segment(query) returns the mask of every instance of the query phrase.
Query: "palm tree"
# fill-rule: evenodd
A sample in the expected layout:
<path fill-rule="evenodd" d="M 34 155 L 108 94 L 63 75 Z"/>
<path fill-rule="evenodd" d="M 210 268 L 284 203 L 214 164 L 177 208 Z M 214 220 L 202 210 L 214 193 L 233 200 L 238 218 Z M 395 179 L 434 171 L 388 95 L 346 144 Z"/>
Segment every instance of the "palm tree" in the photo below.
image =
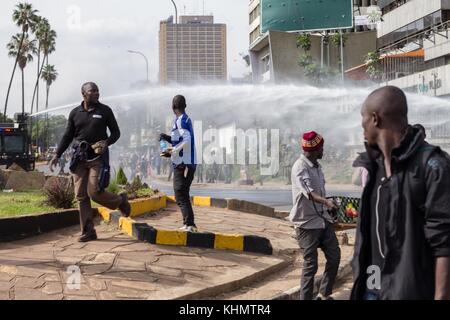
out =
<path fill-rule="evenodd" d="M 31 114 L 33 113 L 34 103 L 36 97 L 36 111 L 39 112 L 39 81 L 45 64 L 48 64 L 48 55 L 55 51 L 55 47 L 56 39 L 57 35 L 55 31 L 51 29 L 51 27 L 47 19 L 40 17 L 36 29 L 36 37 L 38 41 L 38 53 L 37 51 L 38 62 L 37 77 L 33 94 L 32 102 L 31 107 Z M 42 64 L 41 62 L 41 53 L 43 54 Z"/>
<path fill-rule="evenodd" d="M 33 55 L 36 51 L 36 40 L 30 40 L 27 32 L 23 38 L 20 34 L 13 36 L 10 42 L 7 46 L 8 52 L 9 57 L 16 57 L 19 66 L 21 70 L 22 78 L 22 113 L 25 113 L 25 99 L 24 76 L 24 70 L 28 62 L 31 62 L 33 59 Z"/>
<path fill-rule="evenodd" d="M 46 102 L 45 107 L 47 111 L 48 108 L 50 87 L 57 78 L 58 74 L 54 66 L 55 65 L 52 65 L 46 64 L 42 72 L 41 78 L 45 81 L 46 85 Z M 48 114 L 46 114 L 45 135 L 45 147 L 48 148 Z"/>
<path fill-rule="evenodd" d="M 22 33 L 18 42 L 17 48 L 22 48 L 22 44 L 25 40 L 25 36 L 28 32 L 30 28 L 33 31 L 35 27 L 36 15 L 38 11 L 33 9 L 33 5 L 26 3 L 21 3 L 17 5 L 13 13 L 12 18 L 15 24 L 22 29 Z M 7 108 L 8 104 L 9 96 L 11 88 L 17 65 L 19 61 L 19 56 L 22 56 L 20 51 L 18 49 L 15 62 L 9 85 L 6 97 L 5 105 L 4 110 L 4 116 L 6 117 Z"/>

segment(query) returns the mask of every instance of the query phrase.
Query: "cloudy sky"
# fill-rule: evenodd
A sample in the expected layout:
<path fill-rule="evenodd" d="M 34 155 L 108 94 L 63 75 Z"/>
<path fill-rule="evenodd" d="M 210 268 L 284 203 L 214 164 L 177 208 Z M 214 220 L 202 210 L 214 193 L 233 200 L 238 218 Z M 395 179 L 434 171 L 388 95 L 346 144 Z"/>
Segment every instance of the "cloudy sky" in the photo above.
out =
<path fill-rule="evenodd" d="M 56 52 L 50 56 L 50 64 L 54 64 L 60 75 L 52 88 L 50 107 L 74 102 L 80 100 L 79 86 L 85 81 L 94 81 L 98 83 L 103 96 L 126 93 L 132 83 L 145 79 L 145 63 L 142 57 L 126 53 L 129 49 L 143 52 L 148 57 L 151 81 L 156 81 L 158 73 L 158 38 L 159 22 L 175 12 L 170 0 L 36 0 L 28 0 L 41 15 L 47 17 L 58 35 Z M 227 24 L 228 40 L 228 76 L 239 77 L 248 71 L 239 54 L 246 51 L 248 47 L 248 0 L 176 0 L 180 14 L 202 14 L 204 5 L 204 14 L 214 14 L 215 22 Z M 0 0 L 0 106 L 3 111 L 6 92 L 14 62 L 7 54 L 6 46 L 12 35 L 20 31 L 12 22 L 11 15 L 18 0 Z M 14 80 L 8 110 L 9 115 L 21 108 L 20 74 L 18 71 Z M 26 69 L 26 110 L 30 108 L 31 99 L 36 73 L 36 63 L 32 62 Z"/>

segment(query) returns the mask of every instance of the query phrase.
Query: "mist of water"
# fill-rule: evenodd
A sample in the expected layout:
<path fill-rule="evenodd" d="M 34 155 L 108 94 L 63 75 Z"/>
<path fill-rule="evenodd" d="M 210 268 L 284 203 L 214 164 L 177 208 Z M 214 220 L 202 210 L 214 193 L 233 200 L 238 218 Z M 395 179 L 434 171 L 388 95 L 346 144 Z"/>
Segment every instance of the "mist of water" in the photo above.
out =
<path fill-rule="evenodd" d="M 313 130 L 319 131 L 327 141 L 337 145 L 349 145 L 362 144 L 362 136 L 360 107 L 372 89 L 354 88 L 320 88 L 308 86 L 288 85 L 244 85 L 236 86 L 230 85 L 212 86 L 205 85 L 188 87 L 154 87 L 141 91 L 110 97 L 100 98 L 102 102 L 111 106 L 115 112 L 125 137 L 132 137 L 126 132 L 135 130 L 137 124 L 141 130 L 152 129 L 158 124 L 161 131 L 168 130 L 167 125 L 173 117 L 171 106 L 172 98 L 179 93 L 186 97 L 188 107 L 187 112 L 193 120 L 202 121 L 208 126 L 219 128 L 233 125 L 237 128 L 257 128 L 279 129 L 283 139 L 298 135 L 302 132 Z M 433 126 L 450 121 L 450 101 L 414 94 L 408 94 L 409 112 L 410 123 L 421 123 L 427 126 Z M 70 109 L 79 104 L 75 103 L 43 111 L 38 114 L 49 112 L 68 115 Z"/>

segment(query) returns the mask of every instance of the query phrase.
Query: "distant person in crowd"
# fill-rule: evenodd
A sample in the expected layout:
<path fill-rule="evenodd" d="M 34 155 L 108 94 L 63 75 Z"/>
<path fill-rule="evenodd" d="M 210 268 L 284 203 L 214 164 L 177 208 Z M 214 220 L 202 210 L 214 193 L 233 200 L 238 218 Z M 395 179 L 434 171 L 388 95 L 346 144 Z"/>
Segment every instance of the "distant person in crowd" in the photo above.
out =
<path fill-rule="evenodd" d="M 104 190 L 109 182 L 106 177 L 109 172 L 109 146 L 117 142 L 120 137 L 120 131 L 113 111 L 107 106 L 99 102 L 99 89 L 95 83 L 89 82 L 82 86 L 83 100 L 80 105 L 71 111 L 68 120 L 67 127 L 55 155 L 50 163 L 50 171 L 58 164 L 69 145 L 73 143 L 73 151 L 70 169 L 73 174 L 76 197 L 79 203 L 80 221 L 82 234 L 79 239 L 80 243 L 95 240 L 97 236 L 94 225 L 94 218 L 90 199 L 112 210 L 119 209 L 123 216 L 129 217 L 131 209 L 126 193 L 117 195 Z M 107 133 L 108 128 L 110 132 L 110 137 Z"/>
<path fill-rule="evenodd" d="M 450 156 L 439 148 L 427 143 L 421 127 L 409 125 L 407 99 L 403 91 L 396 87 L 386 86 L 372 92 L 365 101 L 362 107 L 362 125 L 366 142 L 366 152 L 360 155 L 353 165 L 366 168 L 370 174 L 361 200 L 360 219 L 357 229 L 355 249 L 353 262 L 354 282 L 351 299 L 358 300 L 413 300 L 450 299 Z"/>
<path fill-rule="evenodd" d="M 181 230 L 192 232 L 198 232 L 197 228 L 195 224 L 195 220 L 190 195 L 190 188 L 193 181 L 196 169 L 196 154 L 193 125 L 192 121 L 186 113 L 186 101 L 184 96 L 178 95 L 173 98 L 172 109 L 176 117 L 170 136 L 165 134 L 161 134 L 160 139 L 169 142 L 173 147 L 167 151 L 167 155 L 171 156 L 173 172 L 173 185 L 176 201 L 181 210 L 184 225 Z"/>
<path fill-rule="evenodd" d="M 337 205 L 331 200 L 326 198 L 324 174 L 318 160 L 323 159 L 324 147 L 324 140 L 322 136 L 313 131 L 304 134 L 301 143 L 303 153 L 293 166 L 291 173 L 293 207 L 288 218 L 294 224 L 297 239 L 303 256 L 303 269 L 301 281 L 300 300 L 313 300 L 314 280 L 318 267 L 318 248 L 322 249 L 327 260 L 318 295 L 316 300 L 332 300 L 331 296 L 340 261 L 340 250 L 337 238 L 333 227 L 334 221 L 329 212 L 338 209 Z"/>
<path fill-rule="evenodd" d="M 63 154 L 60 159 L 59 162 L 60 170 L 58 174 L 59 175 L 65 175 L 65 170 L 64 172 L 66 164 L 67 163 L 66 154 Z"/>

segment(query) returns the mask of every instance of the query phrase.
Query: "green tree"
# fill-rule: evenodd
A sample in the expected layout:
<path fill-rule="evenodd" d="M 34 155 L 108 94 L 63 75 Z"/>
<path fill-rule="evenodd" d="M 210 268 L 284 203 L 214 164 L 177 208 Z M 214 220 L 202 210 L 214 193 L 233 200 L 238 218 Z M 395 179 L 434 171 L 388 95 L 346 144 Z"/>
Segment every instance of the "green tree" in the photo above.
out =
<path fill-rule="evenodd" d="M 117 173 L 116 180 L 117 184 L 120 185 L 124 186 L 125 185 L 128 183 L 128 180 L 122 167 L 120 167 Z"/>
<path fill-rule="evenodd" d="M 56 47 L 56 39 L 57 35 L 55 31 L 51 29 L 51 27 L 47 19 L 39 17 L 35 32 L 38 43 L 38 47 L 37 56 L 38 60 L 37 71 L 37 77 L 34 90 L 33 95 L 31 106 L 31 114 L 33 114 L 34 102 L 36 97 L 36 112 L 40 111 L 39 110 L 39 80 L 43 71 L 45 65 L 48 64 L 48 56 L 55 51 Z M 41 61 L 41 56 L 43 57 L 42 62 Z"/>
<path fill-rule="evenodd" d="M 47 64 L 44 68 L 41 75 L 41 78 L 45 81 L 46 85 L 46 100 L 45 109 L 48 110 L 49 95 L 50 89 L 50 88 L 53 83 L 57 78 L 58 74 L 54 66 L 55 65 L 49 65 Z M 49 145 L 48 134 L 48 113 L 46 113 L 45 118 L 46 119 L 45 126 L 45 146 L 47 149 Z"/>
<path fill-rule="evenodd" d="M 8 88 L 5 101 L 4 113 L 4 117 L 6 117 L 8 103 L 11 87 L 14 77 L 17 66 L 19 62 L 19 58 L 24 55 L 20 51 L 23 45 L 26 35 L 30 29 L 33 31 L 35 27 L 36 20 L 36 16 L 38 11 L 34 9 L 32 5 L 27 3 L 19 3 L 16 7 L 13 13 L 12 17 L 13 21 L 17 26 L 21 28 L 22 32 L 19 39 L 17 47 L 18 49 L 15 61 L 14 66 Z"/>
<path fill-rule="evenodd" d="M 28 34 L 26 33 L 24 38 L 19 34 L 12 37 L 11 41 L 7 44 L 8 54 L 11 57 L 15 57 L 21 70 L 22 80 L 22 113 L 25 113 L 25 103 L 24 70 L 28 63 L 33 60 L 33 54 L 37 51 L 36 47 L 35 40 L 30 40 Z"/>
<path fill-rule="evenodd" d="M 297 37 L 297 47 L 301 47 L 302 49 L 306 51 L 310 51 L 311 49 L 312 44 L 311 41 L 311 35 L 306 33 L 304 34 L 302 34 Z"/>
<path fill-rule="evenodd" d="M 381 65 L 381 59 L 379 53 L 375 51 L 376 52 L 370 52 L 366 55 L 365 60 L 365 61 L 367 68 L 366 72 L 371 80 L 375 81 L 379 81 L 382 73 L 380 69 Z"/>

